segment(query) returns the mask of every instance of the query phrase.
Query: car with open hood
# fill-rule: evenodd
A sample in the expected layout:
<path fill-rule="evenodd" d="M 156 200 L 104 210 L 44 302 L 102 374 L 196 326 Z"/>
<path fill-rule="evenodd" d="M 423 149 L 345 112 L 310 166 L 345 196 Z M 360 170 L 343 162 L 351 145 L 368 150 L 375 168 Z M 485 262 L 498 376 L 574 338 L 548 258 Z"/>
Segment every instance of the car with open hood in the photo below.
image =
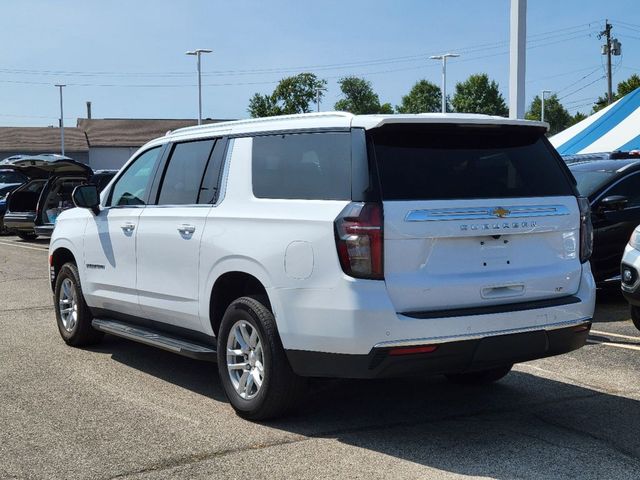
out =
<path fill-rule="evenodd" d="M 88 165 L 75 161 L 67 157 L 55 156 L 25 156 L 14 160 L 4 168 L 9 169 L 29 178 L 28 182 L 13 191 L 6 200 L 6 212 L 3 220 L 6 228 L 14 232 L 22 239 L 33 239 L 39 236 L 50 236 L 52 232 L 59 214 L 63 211 L 74 206 L 70 196 L 77 185 L 91 183 L 94 173 Z M 102 188 L 106 184 L 102 178 Z M 110 172 L 111 178 L 116 172 Z"/>

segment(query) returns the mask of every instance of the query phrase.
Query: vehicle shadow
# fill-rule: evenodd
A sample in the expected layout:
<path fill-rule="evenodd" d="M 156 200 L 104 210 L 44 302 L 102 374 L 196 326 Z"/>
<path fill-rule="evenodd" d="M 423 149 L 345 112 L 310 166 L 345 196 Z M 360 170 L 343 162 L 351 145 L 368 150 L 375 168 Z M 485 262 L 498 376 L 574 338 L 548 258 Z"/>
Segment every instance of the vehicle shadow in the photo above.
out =
<path fill-rule="evenodd" d="M 626 321 L 630 319 L 629 307 L 621 292 L 620 288 L 614 288 L 610 287 L 597 290 L 597 296 L 596 307 L 594 315 L 594 322 L 611 322 Z"/>
<path fill-rule="evenodd" d="M 48 245 L 50 242 L 50 238 L 45 238 L 39 237 L 34 239 L 30 239 L 26 240 L 16 237 L 15 239 L 16 243 L 24 244 L 43 245 Z"/>
<path fill-rule="evenodd" d="M 371 453 L 382 453 L 390 458 L 404 468 L 421 466 L 454 474 L 504 479 L 521 478 L 640 478 L 640 402 L 635 400 L 514 370 L 499 383 L 490 386 L 472 387 L 449 384 L 443 377 L 375 380 L 311 380 L 304 398 L 286 418 L 262 423 L 263 427 L 275 429 L 320 440 L 331 439 L 357 449 L 350 451 L 365 478 L 395 478 L 400 472 L 380 471 Z M 200 362 L 120 339 L 106 337 L 104 343 L 93 351 L 110 354 L 114 360 L 171 383 L 222 402 L 226 402 L 214 364 Z M 337 461 L 318 473 L 318 477 L 339 475 L 341 462 Z M 423 477 L 426 471 L 420 470 L 413 473 Z M 228 419 L 231 424 L 241 419 Z"/>

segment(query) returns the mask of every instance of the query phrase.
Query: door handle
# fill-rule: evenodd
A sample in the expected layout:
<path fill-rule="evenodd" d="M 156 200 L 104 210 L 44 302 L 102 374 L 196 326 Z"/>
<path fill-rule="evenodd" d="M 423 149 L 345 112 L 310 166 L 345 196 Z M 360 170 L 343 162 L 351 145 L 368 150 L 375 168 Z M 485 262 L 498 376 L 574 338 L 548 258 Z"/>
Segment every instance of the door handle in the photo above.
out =
<path fill-rule="evenodd" d="M 122 223 L 121 228 L 122 230 L 127 233 L 132 232 L 135 228 L 135 224 L 130 222 L 128 222 L 123 224 Z"/>
<path fill-rule="evenodd" d="M 178 227 L 178 232 L 185 235 L 192 234 L 195 232 L 196 228 L 195 226 L 186 224 L 182 225 Z"/>

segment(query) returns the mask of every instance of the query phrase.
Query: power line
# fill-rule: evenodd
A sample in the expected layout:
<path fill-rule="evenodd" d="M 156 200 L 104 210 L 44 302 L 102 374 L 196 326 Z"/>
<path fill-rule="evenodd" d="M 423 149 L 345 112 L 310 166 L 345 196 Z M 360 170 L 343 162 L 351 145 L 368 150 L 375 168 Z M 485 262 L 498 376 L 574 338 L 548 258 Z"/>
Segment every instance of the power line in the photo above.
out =
<path fill-rule="evenodd" d="M 561 100 L 570 96 L 571 96 L 576 93 L 599 81 L 607 77 L 605 76 L 607 75 L 602 75 L 591 82 L 567 94 L 563 96 L 558 98 L 558 100 Z"/>
<path fill-rule="evenodd" d="M 417 54 L 341 63 L 295 66 L 296 67 L 206 71 L 201 73 L 205 75 L 226 76 L 267 74 L 274 73 L 288 73 L 292 71 L 311 70 L 321 70 L 344 69 L 356 67 L 408 62 L 422 61 L 430 53 Z M 193 75 L 190 71 L 149 72 L 77 71 L 51 70 L 17 69 L 2 68 L 0 73 L 51 76 L 86 76 L 141 77 L 184 77 Z M 529 42 L 533 44 L 530 48 L 548 45 L 548 39 L 571 36 L 588 31 L 596 21 L 534 34 L 528 36 Z M 507 41 L 496 42 L 456 48 L 455 50 L 467 53 L 472 53 L 501 48 L 509 45 Z M 544 42 L 540 45 L 536 45 L 537 42 Z"/>

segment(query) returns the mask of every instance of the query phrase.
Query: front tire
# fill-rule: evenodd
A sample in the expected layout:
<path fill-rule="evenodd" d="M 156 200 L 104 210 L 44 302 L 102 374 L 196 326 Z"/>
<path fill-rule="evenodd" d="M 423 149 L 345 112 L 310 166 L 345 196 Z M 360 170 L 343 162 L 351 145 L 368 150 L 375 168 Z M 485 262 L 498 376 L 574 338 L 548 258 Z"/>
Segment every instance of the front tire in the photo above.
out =
<path fill-rule="evenodd" d="M 631 305 L 630 308 L 631 315 L 631 319 L 635 327 L 639 330 L 640 330 L 640 307 Z"/>
<path fill-rule="evenodd" d="M 506 365 L 499 367 L 485 370 L 446 375 L 447 379 L 452 383 L 470 385 L 481 385 L 493 383 L 501 379 L 511 371 L 513 365 Z"/>
<path fill-rule="evenodd" d="M 84 300 L 77 267 L 74 263 L 69 262 L 64 264 L 57 275 L 54 292 L 54 302 L 57 324 L 60 334 L 67 345 L 78 347 L 94 344 L 102 339 L 103 333 L 94 329 L 91 324 L 92 315 Z"/>
<path fill-rule="evenodd" d="M 236 413 L 241 417 L 252 420 L 265 420 L 281 415 L 295 404 L 305 382 L 292 371 L 287 359 L 277 330 L 274 316 L 267 307 L 268 303 L 266 297 L 241 297 L 233 302 L 227 309 L 222 320 L 218 337 L 218 370 L 225 393 Z"/>

